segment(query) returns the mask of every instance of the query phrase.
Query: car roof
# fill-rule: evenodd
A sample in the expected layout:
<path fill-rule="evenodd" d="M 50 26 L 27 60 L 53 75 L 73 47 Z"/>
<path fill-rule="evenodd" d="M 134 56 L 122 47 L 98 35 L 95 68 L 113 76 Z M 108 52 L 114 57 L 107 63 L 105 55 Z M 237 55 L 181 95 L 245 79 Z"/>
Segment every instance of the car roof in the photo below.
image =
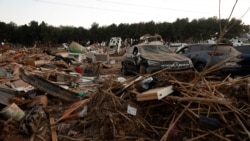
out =
<path fill-rule="evenodd" d="M 250 54 L 250 45 L 241 45 L 243 46 L 239 46 L 235 47 L 236 50 L 242 53 L 246 54 Z"/>
<path fill-rule="evenodd" d="M 203 44 L 190 44 L 183 47 L 178 50 L 181 50 L 183 48 L 187 48 L 192 47 L 199 48 L 199 47 L 203 49 L 206 49 L 206 47 L 222 46 L 227 46 L 234 47 L 232 45 L 228 44 L 213 44 L 205 43 Z"/>
<path fill-rule="evenodd" d="M 166 46 L 167 48 L 167 45 L 161 44 L 135 44 L 137 45 L 133 45 L 137 47 L 146 46 Z"/>
<path fill-rule="evenodd" d="M 216 45 L 221 46 L 228 46 L 233 48 L 234 47 L 230 44 L 224 43 L 217 44 L 211 43 L 199 43 L 197 44 L 189 44 L 177 49 L 175 52 L 178 53 L 187 48 L 189 48 L 196 51 L 204 51 L 210 49 L 211 47 L 215 47 Z M 192 50 L 191 52 L 193 52 Z"/>
<path fill-rule="evenodd" d="M 223 43 L 218 44 L 210 43 L 200 43 L 196 44 L 189 44 L 184 46 L 214 46 L 218 45 L 219 46 L 223 46 L 227 45 L 228 46 L 233 46 L 231 44 Z"/>
<path fill-rule="evenodd" d="M 250 44 L 248 45 L 243 45 L 235 47 L 235 48 L 242 47 L 246 47 L 250 48 Z"/>

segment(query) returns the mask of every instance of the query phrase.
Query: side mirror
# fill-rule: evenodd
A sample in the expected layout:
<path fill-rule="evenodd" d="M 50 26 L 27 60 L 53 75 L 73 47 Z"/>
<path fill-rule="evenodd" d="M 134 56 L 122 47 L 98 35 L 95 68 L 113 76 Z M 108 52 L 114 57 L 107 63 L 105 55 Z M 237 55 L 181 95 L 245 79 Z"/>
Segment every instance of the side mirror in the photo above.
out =
<path fill-rule="evenodd" d="M 138 56 L 136 57 L 140 56 L 140 53 L 138 53 L 134 56 Z"/>

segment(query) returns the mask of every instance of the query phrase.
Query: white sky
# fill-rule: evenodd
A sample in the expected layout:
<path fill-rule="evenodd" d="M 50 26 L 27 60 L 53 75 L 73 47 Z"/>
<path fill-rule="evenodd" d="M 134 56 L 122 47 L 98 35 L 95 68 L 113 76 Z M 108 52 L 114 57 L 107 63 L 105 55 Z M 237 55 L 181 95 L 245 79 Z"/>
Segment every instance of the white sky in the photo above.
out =
<path fill-rule="evenodd" d="M 127 24 L 153 21 L 157 23 L 160 22 L 174 22 L 178 18 L 189 18 L 189 20 L 212 17 L 214 16 L 219 17 L 219 0 L 0 0 L 0 21 L 7 23 L 13 22 L 19 25 L 29 24 L 32 21 L 36 21 L 40 23 L 43 21 L 49 25 L 58 26 L 62 25 L 65 26 L 71 26 L 89 28 L 95 22 L 99 24 L 99 26 L 107 26 L 112 24 L 129 23 Z M 242 20 L 245 25 L 250 25 L 250 0 L 238 0 L 238 2 L 233 13 L 233 17 Z M 221 18 L 228 18 L 236 0 L 221 0 Z"/>

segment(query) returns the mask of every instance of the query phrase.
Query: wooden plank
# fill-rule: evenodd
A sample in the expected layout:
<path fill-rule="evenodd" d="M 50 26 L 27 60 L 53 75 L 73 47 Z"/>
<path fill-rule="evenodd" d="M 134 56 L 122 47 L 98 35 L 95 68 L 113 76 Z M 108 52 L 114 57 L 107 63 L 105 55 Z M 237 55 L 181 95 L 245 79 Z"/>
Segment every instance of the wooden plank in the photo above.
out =
<path fill-rule="evenodd" d="M 83 105 L 84 105 L 88 104 L 86 103 L 89 102 L 89 99 L 83 99 L 85 100 L 81 100 L 72 104 L 70 107 L 63 112 L 63 116 L 58 119 L 55 123 L 56 123 L 64 119 L 64 118 L 68 118 L 66 117 L 71 115 L 70 114 Z"/>
<path fill-rule="evenodd" d="M 143 101 L 152 100 L 156 100 L 157 98 L 156 94 L 149 96 L 145 95 L 141 96 L 137 96 L 137 101 Z"/>
<path fill-rule="evenodd" d="M 63 88 L 58 85 L 51 82 L 45 79 L 40 77 L 40 76 L 33 74 L 30 73 L 22 68 L 21 67 L 19 71 L 20 73 L 20 78 L 24 81 L 37 88 L 38 89 L 43 91 L 47 93 L 48 94 L 65 101 L 75 101 L 79 100 L 78 93 Z"/>
<path fill-rule="evenodd" d="M 159 100 L 165 97 L 173 92 L 173 87 L 172 85 L 167 87 L 163 87 L 152 89 L 151 89 L 140 94 L 136 95 L 137 99 L 137 101 L 155 100 L 157 99 Z"/>
<path fill-rule="evenodd" d="M 34 62 L 35 66 L 40 66 L 44 64 L 49 64 L 50 62 L 51 61 L 42 60 L 38 60 Z"/>
<path fill-rule="evenodd" d="M 52 141 L 58 141 L 56 130 L 55 126 L 55 122 L 54 117 L 50 117 L 50 125 L 51 129 Z"/>
<path fill-rule="evenodd" d="M 172 85 L 167 87 L 166 87 L 158 91 L 157 94 L 158 100 L 159 100 L 167 96 L 167 95 L 171 95 L 169 94 L 173 93 L 173 86 Z"/>

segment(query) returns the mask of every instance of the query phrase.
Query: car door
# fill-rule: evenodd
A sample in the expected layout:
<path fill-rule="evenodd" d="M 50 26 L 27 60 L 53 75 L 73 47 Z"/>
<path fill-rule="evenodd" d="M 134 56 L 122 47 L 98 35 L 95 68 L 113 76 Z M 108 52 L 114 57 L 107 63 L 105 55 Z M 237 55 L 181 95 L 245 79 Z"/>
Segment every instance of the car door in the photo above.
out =
<path fill-rule="evenodd" d="M 225 54 L 228 52 L 221 52 L 220 47 L 221 46 L 211 46 L 210 49 L 210 51 L 208 52 L 210 56 L 208 57 L 212 57 L 210 59 L 209 66 L 212 66 L 224 60 L 225 58 L 226 57 L 222 54 L 226 53 Z"/>
<path fill-rule="evenodd" d="M 208 54 L 207 53 L 208 47 L 207 45 L 195 44 L 196 45 L 191 45 L 187 46 L 184 48 L 182 49 L 185 49 L 184 54 L 187 57 L 191 59 L 195 69 L 199 70 L 197 71 L 201 71 L 203 70 L 207 63 L 207 58 Z"/>
<path fill-rule="evenodd" d="M 125 66 L 127 70 L 127 71 L 132 72 L 136 71 L 136 67 L 135 69 L 136 64 L 135 59 L 136 61 L 135 56 L 134 54 L 133 54 L 135 50 L 135 49 L 139 49 L 135 46 L 131 46 L 133 47 L 130 47 L 124 55 L 124 60 L 123 58 Z"/>

